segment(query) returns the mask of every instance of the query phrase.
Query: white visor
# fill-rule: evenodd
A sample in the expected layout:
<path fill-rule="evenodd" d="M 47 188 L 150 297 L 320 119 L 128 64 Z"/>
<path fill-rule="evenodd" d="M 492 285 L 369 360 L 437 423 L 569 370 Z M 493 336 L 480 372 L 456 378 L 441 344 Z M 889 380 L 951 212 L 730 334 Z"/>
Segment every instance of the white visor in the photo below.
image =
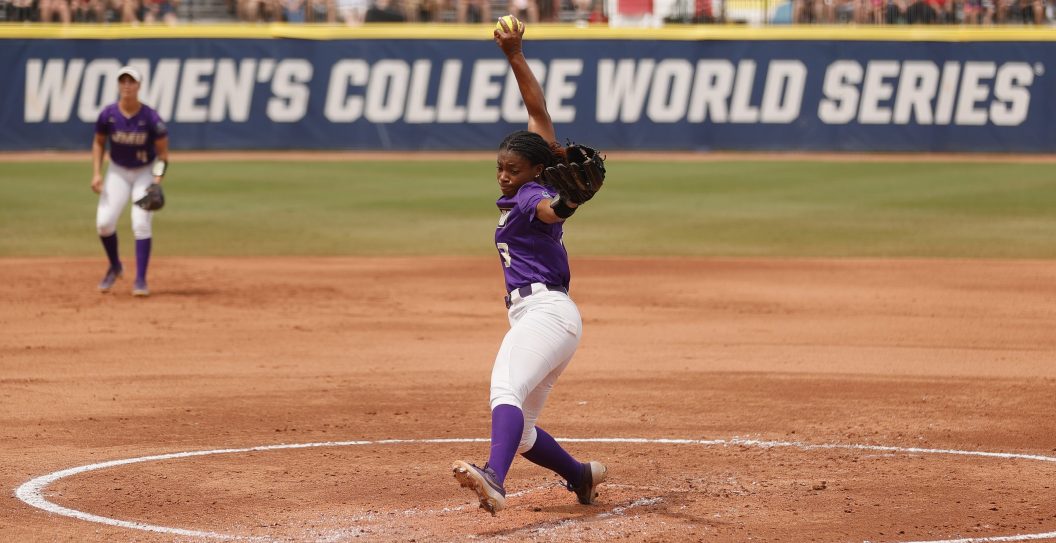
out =
<path fill-rule="evenodd" d="M 137 82 L 141 82 L 142 78 L 140 73 L 135 69 L 128 66 L 124 66 L 118 73 L 118 80 L 123 75 L 129 75 L 133 80 Z"/>

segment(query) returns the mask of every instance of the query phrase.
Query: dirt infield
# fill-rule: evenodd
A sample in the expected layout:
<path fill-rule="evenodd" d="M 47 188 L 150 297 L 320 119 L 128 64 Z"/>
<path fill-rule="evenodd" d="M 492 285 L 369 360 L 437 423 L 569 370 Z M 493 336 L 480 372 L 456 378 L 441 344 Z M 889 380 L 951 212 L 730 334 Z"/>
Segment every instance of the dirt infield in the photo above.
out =
<path fill-rule="evenodd" d="M 501 277 L 493 259 L 395 258 L 180 259 L 157 257 L 150 299 L 132 299 L 128 277 L 108 296 L 94 292 L 102 260 L 5 259 L 0 267 L 0 478 L 9 495 L 0 504 L 0 541 L 203 541 L 219 535 L 260 536 L 269 541 L 934 541 L 1056 532 L 1056 262 L 880 260 L 573 259 L 573 294 L 585 318 L 584 344 L 552 395 L 540 424 L 559 437 L 617 439 L 568 444 L 574 454 L 607 462 L 611 476 L 596 506 L 579 506 L 555 477 L 518 458 L 508 480 L 511 507 L 495 519 L 480 512 L 447 471 L 452 459 L 484 460 L 486 442 L 425 443 L 415 440 L 487 437 L 489 366 L 506 326 Z M 121 465 L 62 477 L 44 488 L 41 498 L 74 511 L 173 530 L 155 533 L 72 518 L 34 509 L 13 496 L 16 488 L 33 478 L 71 467 L 149 455 L 269 445 L 352 441 L 325 446 L 230 452 Z M 815 448 L 821 444 L 876 447 Z"/>

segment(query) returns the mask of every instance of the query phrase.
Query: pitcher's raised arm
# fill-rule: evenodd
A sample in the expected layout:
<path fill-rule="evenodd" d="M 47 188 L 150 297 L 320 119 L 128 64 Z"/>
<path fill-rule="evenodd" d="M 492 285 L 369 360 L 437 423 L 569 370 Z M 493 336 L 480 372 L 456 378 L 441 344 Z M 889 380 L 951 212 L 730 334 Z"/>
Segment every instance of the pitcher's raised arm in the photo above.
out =
<path fill-rule="evenodd" d="M 525 24 L 512 17 L 503 17 L 499 21 L 494 34 L 495 41 L 505 54 L 517 81 L 521 95 L 527 109 L 529 117 L 527 129 L 540 135 L 548 142 L 553 142 L 557 141 L 552 121 L 548 112 L 542 88 L 530 69 L 522 51 L 522 39 L 525 32 Z M 513 21 L 513 29 L 508 25 L 507 21 Z"/>

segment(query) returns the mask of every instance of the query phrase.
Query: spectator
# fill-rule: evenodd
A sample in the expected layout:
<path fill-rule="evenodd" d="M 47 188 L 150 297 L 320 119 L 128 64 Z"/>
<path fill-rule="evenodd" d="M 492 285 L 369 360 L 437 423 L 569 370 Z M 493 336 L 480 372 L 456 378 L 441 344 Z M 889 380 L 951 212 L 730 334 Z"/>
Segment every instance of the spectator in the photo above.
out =
<path fill-rule="evenodd" d="M 937 23 L 944 24 L 954 21 L 953 4 L 953 0 L 928 0 L 928 1 L 935 13 Z"/>
<path fill-rule="evenodd" d="M 143 0 L 143 11 L 142 20 L 146 23 L 151 24 L 161 22 L 172 25 L 177 23 L 176 4 L 179 0 Z"/>
<path fill-rule="evenodd" d="M 593 6 L 592 0 L 573 0 L 574 17 L 577 24 L 582 22 L 584 23 L 589 20 L 589 15 L 592 10 Z"/>
<path fill-rule="evenodd" d="M 113 0 L 110 6 L 111 10 L 116 14 L 118 19 L 122 22 L 126 22 L 130 23 L 140 21 L 136 14 L 139 10 L 139 5 L 138 0 Z"/>
<path fill-rule="evenodd" d="M 560 15 L 562 11 L 562 0 L 530 0 L 528 1 L 537 3 L 537 7 L 539 14 L 540 20 L 546 22 L 560 22 Z"/>
<path fill-rule="evenodd" d="M 983 24 L 990 25 L 993 19 L 993 11 L 994 5 L 992 0 L 965 0 L 963 7 L 963 20 L 964 24 L 975 25 Z"/>
<path fill-rule="evenodd" d="M 934 10 L 927 0 L 916 0 L 909 5 L 906 11 L 906 20 L 908 24 L 934 24 L 936 21 L 936 14 Z"/>
<path fill-rule="evenodd" d="M 862 16 L 863 10 L 860 6 L 870 0 L 836 0 L 833 4 L 834 17 L 831 20 L 835 22 L 846 23 L 859 22 Z"/>
<path fill-rule="evenodd" d="M 813 0 L 813 13 L 814 15 L 813 22 L 823 24 L 834 24 L 837 20 L 837 2 L 841 0 Z"/>
<path fill-rule="evenodd" d="M 458 23 L 481 22 L 492 22 L 491 5 L 490 0 L 456 0 L 456 20 Z"/>
<path fill-rule="evenodd" d="M 289 23 L 305 23 L 305 0 L 278 0 L 279 5 L 283 16 L 283 20 Z"/>
<path fill-rule="evenodd" d="M 1024 12 L 1024 21 L 1028 20 L 1028 11 L 1030 16 L 1032 14 L 1033 22 L 1037 25 L 1041 25 L 1045 23 L 1047 19 L 1046 10 L 1046 5 L 1045 0 L 1030 0 L 1030 6 Z M 1028 0 L 1020 0 L 1025 3 Z"/>
<path fill-rule="evenodd" d="M 997 15 L 998 23 L 1006 23 L 1018 19 L 1025 23 L 1033 22 L 1039 25 L 1044 23 L 1046 18 L 1044 0 L 998 0 Z"/>
<path fill-rule="evenodd" d="M 893 25 L 905 22 L 907 7 L 906 0 L 888 0 L 887 4 L 884 9 L 883 20 L 884 23 Z"/>
<path fill-rule="evenodd" d="M 421 15 L 422 0 L 403 0 L 400 4 L 402 14 L 406 22 L 418 22 Z"/>
<path fill-rule="evenodd" d="M 365 22 L 370 23 L 386 23 L 405 22 L 405 16 L 401 13 L 391 6 L 391 0 L 374 0 L 371 6 L 366 13 L 365 18 Z"/>
<path fill-rule="evenodd" d="M 28 22 L 33 20 L 33 0 L 12 0 L 10 8 L 10 20 L 17 22 Z"/>
<path fill-rule="evenodd" d="M 267 21 L 272 20 L 277 21 L 280 17 L 280 8 L 278 5 L 278 0 L 239 0 L 241 7 L 241 19 L 250 22 Z"/>
<path fill-rule="evenodd" d="M 866 24 L 871 23 L 869 18 L 873 5 L 873 0 L 843 0 L 839 6 L 837 16 L 841 22 L 846 22 L 860 24 Z"/>
<path fill-rule="evenodd" d="M 306 22 L 321 23 L 336 23 L 337 19 L 337 12 L 335 0 L 308 0 L 307 13 Z"/>
<path fill-rule="evenodd" d="M 510 0 L 508 7 L 509 13 L 513 15 L 519 20 L 525 21 L 529 23 L 538 23 L 540 19 L 539 7 L 535 0 Z"/>
<path fill-rule="evenodd" d="M 354 26 L 364 23 L 366 13 L 368 10 L 368 4 L 367 0 L 337 0 L 337 9 L 341 18 L 347 25 Z"/>
<path fill-rule="evenodd" d="M 854 22 L 861 24 L 879 24 L 881 21 L 884 0 L 857 0 L 855 7 Z"/>
<path fill-rule="evenodd" d="M 1008 22 L 1009 12 L 1012 11 L 1012 5 L 1015 3 L 1014 0 L 995 0 L 996 3 L 995 8 L 995 19 L 997 24 L 1004 24 Z"/>
<path fill-rule="evenodd" d="M 103 0 L 72 0 L 71 5 L 71 17 L 74 22 L 88 22 L 101 23 L 106 22 L 106 9 Z"/>
<path fill-rule="evenodd" d="M 816 21 L 816 13 L 815 4 L 821 0 L 793 0 L 792 17 L 793 24 L 808 24 Z"/>
<path fill-rule="evenodd" d="M 860 24 L 878 24 L 878 13 L 882 11 L 882 5 L 884 0 L 857 0 L 854 7 L 854 22 Z"/>
<path fill-rule="evenodd" d="M 591 12 L 587 19 L 590 24 L 601 24 L 608 23 L 608 18 L 604 10 L 604 0 L 594 0 Z M 707 11 L 702 10 L 700 16 L 701 17 L 711 17 L 710 10 L 710 5 Z"/>
<path fill-rule="evenodd" d="M 421 4 L 420 13 L 420 17 L 422 21 L 431 22 L 439 22 L 441 17 L 441 11 L 444 7 L 445 0 L 423 0 Z"/>
<path fill-rule="evenodd" d="M 68 0 L 40 0 L 39 4 L 40 16 L 40 21 L 46 23 L 54 22 L 56 17 L 61 24 L 69 24 L 71 21 L 71 15 L 70 6 Z"/>
<path fill-rule="evenodd" d="M 443 6 L 442 5 L 443 0 L 404 0 L 404 6 L 405 16 L 408 22 L 438 22 L 440 19 L 440 12 Z"/>

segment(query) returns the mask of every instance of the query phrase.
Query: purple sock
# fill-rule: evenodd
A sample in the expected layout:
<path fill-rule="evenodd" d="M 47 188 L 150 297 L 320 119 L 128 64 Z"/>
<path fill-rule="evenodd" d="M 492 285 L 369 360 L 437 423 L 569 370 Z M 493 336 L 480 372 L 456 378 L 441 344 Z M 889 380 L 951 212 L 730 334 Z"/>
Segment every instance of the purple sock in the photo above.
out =
<path fill-rule="evenodd" d="M 136 239 L 136 264 L 137 272 L 136 281 L 145 281 L 148 267 L 152 244 L 152 238 L 148 238 L 144 239 Z"/>
<path fill-rule="evenodd" d="M 558 444 L 556 440 L 542 429 L 536 426 L 537 438 L 531 449 L 522 454 L 524 458 L 536 464 L 555 472 L 574 485 L 578 485 L 582 476 L 582 464 L 576 460 Z"/>
<path fill-rule="evenodd" d="M 121 267 L 121 264 L 118 251 L 118 241 L 117 234 L 115 233 L 108 236 L 100 236 L 101 241 L 110 263 L 110 267 L 115 269 Z"/>
<path fill-rule="evenodd" d="M 497 482 L 502 485 L 513 461 L 523 433 L 524 420 L 522 410 L 514 405 L 500 404 L 492 412 L 491 447 L 488 465 L 495 473 Z"/>

